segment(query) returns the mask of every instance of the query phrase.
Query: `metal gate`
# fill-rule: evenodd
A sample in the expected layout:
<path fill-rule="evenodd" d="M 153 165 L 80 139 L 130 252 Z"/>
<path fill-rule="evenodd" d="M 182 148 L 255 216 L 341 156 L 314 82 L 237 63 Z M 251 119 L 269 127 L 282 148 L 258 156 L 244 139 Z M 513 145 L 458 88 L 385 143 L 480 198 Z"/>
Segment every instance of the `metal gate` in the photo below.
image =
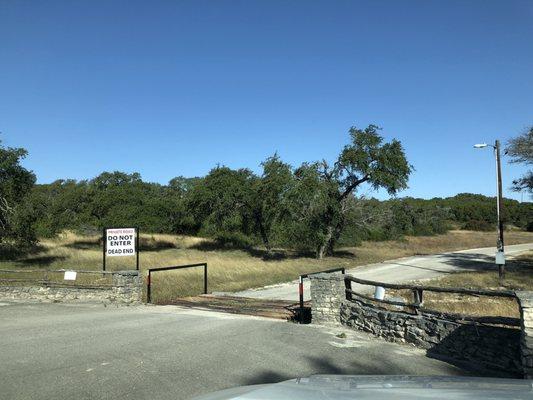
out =
<path fill-rule="evenodd" d="M 152 297 L 152 274 L 163 271 L 177 270 L 182 269 L 203 267 L 203 294 L 208 294 L 208 283 L 207 274 L 208 270 L 207 263 L 198 263 L 196 264 L 192 264 L 176 266 L 160 267 L 152 268 L 148 269 L 147 282 L 147 303 L 151 303 Z"/>

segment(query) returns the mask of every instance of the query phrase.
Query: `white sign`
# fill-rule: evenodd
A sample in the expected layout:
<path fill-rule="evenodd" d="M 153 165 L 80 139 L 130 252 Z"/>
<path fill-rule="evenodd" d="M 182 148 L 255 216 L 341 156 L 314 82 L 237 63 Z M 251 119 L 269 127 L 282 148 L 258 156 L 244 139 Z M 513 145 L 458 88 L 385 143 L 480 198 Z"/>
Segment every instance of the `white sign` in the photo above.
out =
<path fill-rule="evenodd" d="M 77 274 L 77 272 L 75 271 L 65 271 L 64 276 L 64 280 L 69 280 L 73 281 L 76 280 Z"/>
<path fill-rule="evenodd" d="M 130 256 L 135 255 L 135 228 L 121 228 L 117 229 L 106 229 L 106 256 Z"/>
<path fill-rule="evenodd" d="M 503 251 L 498 251 L 496 252 L 495 263 L 498 265 L 505 265 L 505 256 Z"/>

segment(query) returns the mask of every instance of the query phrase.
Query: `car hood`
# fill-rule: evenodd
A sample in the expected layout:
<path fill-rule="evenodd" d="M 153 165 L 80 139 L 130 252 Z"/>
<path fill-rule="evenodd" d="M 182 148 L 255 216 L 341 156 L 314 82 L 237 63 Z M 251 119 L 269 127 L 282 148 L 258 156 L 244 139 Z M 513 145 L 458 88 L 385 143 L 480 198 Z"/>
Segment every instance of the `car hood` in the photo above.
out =
<path fill-rule="evenodd" d="M 224 390 L 196 398 L 196 400 L 303 400 L 342 400 L 347 399 L 370 400 L 420 400 L 424 399 L 447 400 L 519 400 L 526 399 L 533 400 L 533 381 L 529 380 L 489 378 L 447 377 L 434 376 L 430 377 L 410 376 L 350 376 L 328 375 L 315 375 L 307 378 L 299 378 L 274 384 L 247 386 Z"/>

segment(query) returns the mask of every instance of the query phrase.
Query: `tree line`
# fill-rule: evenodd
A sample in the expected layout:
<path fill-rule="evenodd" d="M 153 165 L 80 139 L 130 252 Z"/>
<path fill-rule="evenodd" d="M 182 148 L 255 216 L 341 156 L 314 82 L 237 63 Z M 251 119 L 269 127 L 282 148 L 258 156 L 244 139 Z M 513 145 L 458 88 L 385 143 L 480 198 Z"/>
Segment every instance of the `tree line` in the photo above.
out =
<path fill-rule="evenodd" d="M 180 176 L 172 179 L 165 185 L 143 181 L 139 173 L 105 172 L 90 180 L 58 180 L 49 184 L 35 184 L 35 175 L 20 165 L 20 160 L 27 155 L 24 149 L 0 148 L 2 159 L 0 166 L 0 243 L 30 244 L 36 242 L 38 237 L 50 237 L 66 229 L 94 233 L 107 226 L 138 226 L 145 232 L 175 233 L 216 238 L 220 245 L 240 247 L 263 245 L 269 252 L 280 247 L 313 252 L 319 258 L 332 254 L 336 246 L 353 246 L 364 240 L 379 240 L 396 239 L 404 235 L 429 235 L 445 232 L 452 227 L 482 230 L 496 229 L 495 198 L 472 194 L 460 194 L 453 197 L 432 199 L 398 198 L 382 201 L 355 195 L 362 184 L 384 189 L 392 196 L 406 188 L 411 169 L 400 141 L 385 142 L 377 126 L 371 125 L 364 129 L 350 128 L 350 140 L 333 164 L 324 161 L 305 163 L 297 167 L 289 166 L 276 153 L 261 164 L 261 174 L 256 174 L 248 169 L 233 169 L 218 165 L 203 177 L 188 178 Z M 504 223 L 533 231 L 533 204 L 504 199 Z"/>

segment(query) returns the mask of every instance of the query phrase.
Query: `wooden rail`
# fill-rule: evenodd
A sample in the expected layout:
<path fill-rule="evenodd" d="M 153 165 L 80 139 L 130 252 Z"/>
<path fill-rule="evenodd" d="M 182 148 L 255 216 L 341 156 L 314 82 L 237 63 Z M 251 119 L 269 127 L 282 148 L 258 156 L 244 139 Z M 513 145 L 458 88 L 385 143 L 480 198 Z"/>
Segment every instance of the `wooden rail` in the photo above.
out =
<path fill-rule="evenodd" d="M 477 289 L 455 288 L 449 288 L 430 286 L 407 284 L 397 284 L 371 281 L 358 278 L 350 275 L 346 275 L 344 280 L 370 286 L 378 286 L 393 289 L 402 289 L 427 291 L 447 293 L 454 293 L 472 295 L 483 296 L 506 297 L 516 298 L 515 291 L 505 290 L 483 290 Z"/>
<path fill-rule="evenodd" d="M 346 293 L 350 295 L 355 295 L 366 300 L 371 301 L 377 301 L 381 303 L 399 306 L 406 307 L 419 307 L 420 305 L 416 303 L 409 303 L 391 300 L 385 300 L 387 299 L 380 300 L 376 299 L 373 297 L 361 294 L 354 291 L 350 289 L 346 289 Z M 348 298 L 349 300 L 352 298 Z"/>
<path fill-rule="evenodd" d="M 458 320 L 487 324 L 498 324 L 512 326 L 519 326 L 521 320 L 517 318 L 492 316 L 469 316 L 461 314 L 447 313 L 440 312 L 428 309 L 423 306 L 423 292 L 428 291 L 432 292 L 461 294 L 473 296 L 484 296 L 495 297 L 516 298 L 515 292 L 507 290 L 491 290 L 456 288 L 448 288 L 410 284 L 397 284 L 371 281 L 358 278 L 347 274 L 344 279 L 346 288 L 346 296 L 347 300 L 353 300 L 354 295 L 363 302 L 368 301 L 409 308 L 413 309 L 415 314 L 422 312 L 444 318 Z M 395 300 L 379 299 L 354 291 L 351 286 L 352 282 L 364 285 L 400 290 L 411 290 L 414 300 L 413 302 L 404 302 Z"/>

